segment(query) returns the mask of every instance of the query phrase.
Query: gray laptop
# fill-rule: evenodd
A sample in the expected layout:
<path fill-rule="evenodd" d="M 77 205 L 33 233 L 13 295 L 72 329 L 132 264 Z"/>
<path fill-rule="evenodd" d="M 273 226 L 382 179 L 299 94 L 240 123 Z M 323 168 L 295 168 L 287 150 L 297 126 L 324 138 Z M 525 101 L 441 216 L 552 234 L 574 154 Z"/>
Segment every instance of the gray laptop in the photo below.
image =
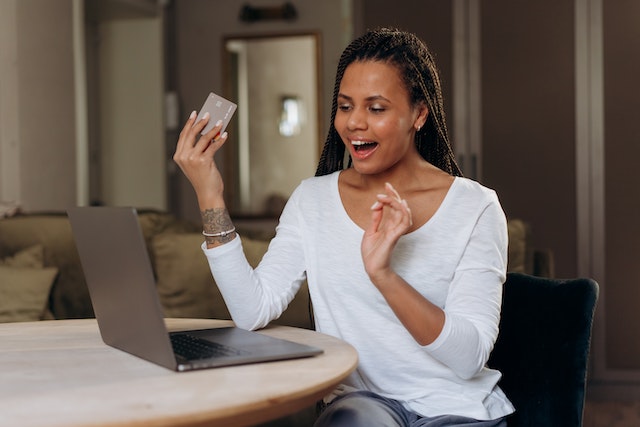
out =
<path fill-rule="evenodd" d="M 136 210 L 132 208 L 112 207 L 75 207 L 67 211 L 102 338 L 106 344 L 172 370 L 180 371 L 306 357 L 322 353 L 321 349 L 276 338 L 234 327 L 227 327 L 169 333 L 166 327 L 147 248 L 140 227 Z"/>

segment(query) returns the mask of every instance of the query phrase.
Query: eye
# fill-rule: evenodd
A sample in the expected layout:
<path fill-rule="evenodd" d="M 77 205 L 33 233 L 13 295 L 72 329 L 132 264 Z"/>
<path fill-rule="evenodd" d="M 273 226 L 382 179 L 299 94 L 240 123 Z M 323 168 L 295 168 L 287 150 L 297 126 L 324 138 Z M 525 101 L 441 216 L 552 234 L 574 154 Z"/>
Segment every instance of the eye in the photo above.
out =
<path fill-rule="evenodd" d="M 343 104 L 338 104 L 338 108 L 339 110 L 344 112 L 349 111 L 352 107 L 351 105 L 346 103 L 341 103 Z"/>
<path fill-rule="evenodd" d="M 373 105 L 369 107 L 369 109 L 370 111 L 375 114 L 383 113 L 387 109 L 379 105 Z"/>

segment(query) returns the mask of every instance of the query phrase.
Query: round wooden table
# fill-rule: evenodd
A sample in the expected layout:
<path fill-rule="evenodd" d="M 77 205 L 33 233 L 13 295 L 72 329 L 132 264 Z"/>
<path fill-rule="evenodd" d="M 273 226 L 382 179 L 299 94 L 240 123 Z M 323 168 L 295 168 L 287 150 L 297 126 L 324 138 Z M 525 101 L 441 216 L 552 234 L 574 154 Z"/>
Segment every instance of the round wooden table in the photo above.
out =
<path fill-rule="evenodd" d="M 261 333 L 323 348 L 324 354 L 308 358 L 176 373 L 105 345 L 101 340 L 95 319 L 0 324 L 0 425 L 5 426 L 134 426 L 247 426 L 274 419 L 297 411 L 311 405 L 329 392 L 356 367 L 358 358 L 355 349 L 341 340 L 309 330 L 280 326 L 263 329 Z M 169 331 L 227 326 L 229 321 L 197 319 L 167 319 Z"/>

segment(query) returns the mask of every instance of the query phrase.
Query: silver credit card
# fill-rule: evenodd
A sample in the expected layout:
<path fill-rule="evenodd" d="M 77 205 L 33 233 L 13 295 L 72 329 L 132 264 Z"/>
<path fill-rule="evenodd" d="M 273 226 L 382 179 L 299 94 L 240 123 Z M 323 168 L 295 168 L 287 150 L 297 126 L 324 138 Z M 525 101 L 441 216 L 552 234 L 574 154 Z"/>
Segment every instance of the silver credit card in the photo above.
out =
<path fill-rule="evenodd" d="M 212 129 L 220 119 L 222 122 L 222 127 L 220 131 L 220 135 L 224 132 L 227 126 L 236 110 L 237 106 L 236 104 L 212 92 L 211 92 L 206 99 L 196 118 L 196 123 L 201 120 L 205 113 L 209 111 L 210 118 L 206 126 L 200 133 L 204 135 Z"/>

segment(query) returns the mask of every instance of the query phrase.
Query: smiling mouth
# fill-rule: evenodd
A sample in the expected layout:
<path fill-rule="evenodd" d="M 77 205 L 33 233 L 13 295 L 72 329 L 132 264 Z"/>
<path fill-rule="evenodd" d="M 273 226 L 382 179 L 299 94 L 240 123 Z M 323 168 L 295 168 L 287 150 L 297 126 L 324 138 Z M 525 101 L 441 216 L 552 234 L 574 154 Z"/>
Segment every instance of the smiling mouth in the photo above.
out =
<path fill-rule="evenodd" d="M 351 143 L 354 148 L 355 152 L 362 152 L 371 150 L 379 144 L 375 142 L 361 141 L 352 141 Z"/>
<path fill-rule="evenodd" d="M 369 141 L 353 140 L 351 141 L 352 149 L 352 158 L 356 160 L 364 160 L 372 156 L 377 149 L 379 145 L 377 142 Z"/>

